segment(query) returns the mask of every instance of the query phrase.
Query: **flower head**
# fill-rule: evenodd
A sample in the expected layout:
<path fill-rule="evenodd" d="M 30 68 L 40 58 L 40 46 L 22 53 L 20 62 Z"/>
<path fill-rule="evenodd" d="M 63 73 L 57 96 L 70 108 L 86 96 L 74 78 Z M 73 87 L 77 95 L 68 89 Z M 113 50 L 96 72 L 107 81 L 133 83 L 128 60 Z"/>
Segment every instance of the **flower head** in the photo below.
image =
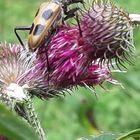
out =
<path fill-rule="evenodd" d="M 84 37 L 80 37 L 79 30 L 77 27 L 62 26 L 57 30 L 56 35 L 53 36 L 51 41 L 49 45 L 46 49 L 44 45 L 38 49 L 38 51 L 36 63 L 41 63 L 46 62 L 46 68 L 47 66 L 47 58 L 48 60 L 50 69 L 47 71 L 48 75 L 48 80 L 46 80 L 46 84 L 49 89 L 53 89 L 60 92 L 64 90 L 78 86 L 90 86 L 94 87 L 94 86 L 102 84 L 105 81 L 112 81 L 111 75 L 111 71 L 109 70 L 107 65 L 103 65 L 102 67 L 98 64 L 98 60 L 92 58 L 92 47 L 88 44 L 86 39 Z M 47 51 L 47 56 L 46 54 Z"/>
<path fill-rule="evenodd" d="M 10 97 L 15 98 L 19 100 L 26 98 L 26 97 L 23 91 L 22 87 L 27 88 L 32 88 L 36 87 L 36 81 L 40 80 L 38 78 L 42 77 L 42 73 L 41 72 L 39 68 L 38 70 L 39 64 L 34 65 L 35 55 L 34 53 L 32 54 L 22 48 L 22 46 L 15 44 L 0 43 L 0 65 L 1 63 L 0 72 L 0 89 L 3 94 L 8 94 Z"/>

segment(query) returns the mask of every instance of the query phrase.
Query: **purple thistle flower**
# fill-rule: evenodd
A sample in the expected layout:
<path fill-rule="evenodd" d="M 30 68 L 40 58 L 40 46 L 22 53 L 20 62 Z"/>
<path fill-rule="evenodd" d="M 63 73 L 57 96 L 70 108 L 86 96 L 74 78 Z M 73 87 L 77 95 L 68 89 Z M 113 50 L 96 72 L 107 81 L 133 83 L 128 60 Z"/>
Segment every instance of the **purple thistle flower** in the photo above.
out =
<path fill-rule="evenodd" d="M 83 38 L 79 38 L 79 30 L 76 28 L 62 27 L 58 30 L 57 34 L 53 37 L 49 47 L 50 47 L 48 51 L 49 57 L 49 63 L 51 68 L 49 72 L 47 70 L 46 55 L 43 49 L 39 48 L 37 57 L 35 52 L 32 54 L 23 49 L 20 45 L 12 44 L 0 44 L 0 52 L 2 57 L 0 59 L 1 66 L 0 69 L 0 89 L 3 94 L 7 94 L 12 97 L 21 100 L 27 97 L 23 94 L 23 87 L 30 91 L 30 93 L 37 96 L 41 98 L 49 98 L 62 94 L 66 90 L 78 86 L 92 86 L 101 85 L 105 81 L 113 82 L 110 71 L 105 64 L 104 67 L 100 67 L 97 61 L 93 61 L 92 57 L 90 56 L 91 52 L 90 50 L 91 48 L 86 42 Z"/>
<path fill-rule="evenodd" d="M 134 54 L 135 50 L 135 47 L 133 41 L 133 29 L 131 19 L 129 18 L 129 14 L 125 12 L 109 1 L 101 0 L 99 1 L 93 0 L 92 6 L 90 3 L 89 9 L 86 5 L 82 11 L 81 9 L 81 21 L 80 21 L 83 37 L 87 39 L 88 43 L 94 48 L 93 55 L 95 59 L 100 59 L 101 63 L 105 61 L 109 61 L 107 63 L 113 64 L 112 63 L 113 58 L 114 58 L 117 65 L 119 68 L 119 64 L 123 66 L 123 62 L 127 62 L 131 64 L 131 59 Z"/>
<path fill-rule="evenodd" d="M 109 70 L 107 65 L 103 65 L 102 67 L 98 64 L 98 60 L 94 60 L 92 56 L 93 48 L 88 44 L 86 39 L 82 37 L 80 37 L 79 30 L 79 29 L 75 27 L 61 26 L 58 30 L 56 34 L 52 39 L 47 49 L 42 46 L 42 47 L 38 49 L 37 61 L 35 62 L 40 64 L 46 62 L 46 67 L 47 65 L 47 57 L 48 57 L 49 65 L 50 65 L 50 69 L 51 70 L 47 71 L 48 77 L 46 81 L 46 86 L 50 89 L 54 89 L 54 91 L 58 91 L 58 93 L 62 92 L 67 89 L 72 89 L 73 87 L 80 86 L 91 86 L 93 87 L 97 85 L 101 85 L 104 81 L 108 81 L 114 83 L 113 79 L 111 77 L 111 71 Z M 46 51 L 48 55 L 48 56 L 46 56 Z"/>

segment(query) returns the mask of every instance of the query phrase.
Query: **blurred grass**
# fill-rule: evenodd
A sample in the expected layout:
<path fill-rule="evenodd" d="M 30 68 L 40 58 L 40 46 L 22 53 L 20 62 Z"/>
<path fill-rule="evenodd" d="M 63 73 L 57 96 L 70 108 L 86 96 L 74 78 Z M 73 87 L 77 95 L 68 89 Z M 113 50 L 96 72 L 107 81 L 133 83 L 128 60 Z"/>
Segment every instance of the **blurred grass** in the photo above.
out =
<path fill-rule="evenodd" d="M 105 91 L 99 87 L 95 88 L 98 95 L 97 99 L 91 91 L 81 88 L 73 92 L 72 96 L 68 95 L 64 98 L 51 99 L 47 101 L 40 101 L 39 99 L 35 99 L 34 103 L 44 128 L 50 140 L 63 140 L 61 139 L 73 140 L 79 137 L 96 133 L 100 131 L 104 131 L 106 132 L 111 131 L 120 132 L 124 132 L 140 127 L 140 72 L 140 28 L 137 27 L 134 31 L 134 36 L 136 48 L 137 57 L 136 58 L 135 66 L 128 66 L 128 72 L 126 73 L 113 74 L 114 78 L 120 81 L 124 85 L 125 89 L 123 89 L 119 86 L 107 85 L 109 91 Z M 31 25 L 35 14 L 38 7 L 44 0 L 0 0 L 0 41 L 15 42 L 19 43 L 13 31 L 14 27 L 18 25 Z M 140 13 L 139 0 L 114 0 L 118 5 L 127 11 L 133 13 Z M 23 37 L 25 39 L 28 37 L 24 34 Z M 91 117 L 88 117 L 90 113 Z"/>

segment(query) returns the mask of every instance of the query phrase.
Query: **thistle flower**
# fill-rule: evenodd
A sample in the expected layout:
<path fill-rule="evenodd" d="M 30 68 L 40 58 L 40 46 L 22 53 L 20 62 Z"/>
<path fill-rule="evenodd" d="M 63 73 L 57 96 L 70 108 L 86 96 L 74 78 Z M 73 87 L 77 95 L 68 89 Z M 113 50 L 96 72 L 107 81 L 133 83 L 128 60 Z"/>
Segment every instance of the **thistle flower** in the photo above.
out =
<path fill-rule="evenodd" d="M 46 80 L 46 86 L 50 89 L 55 89 L 53 90 L 60 93 L 68 89 L 72 89 L 73 87 L 80 86 L 90 86 L 94 87 L 94 86 L 102 84 L 104 81 L 108 81 L 113 83 L 113 79 L 111 77 L 111 71 L 109 70 L 107 65 L 103 65 L 103 67 L 101 67 L 98 63 L 98 61 L 93 59 L 92 54 L 92 47 L 88 44 L 86 39 L 82 37 L 80 37 L 79 31 L 80 30 L 76 27 L 61 26 L 58 30 L 56 34 L 52 39 L 47 49 L 47 51 L 44 45 L 40 48 L 38 50 L 37 58 L 36 63 L 41 63 L 46 62 L 47 65 L 47 60 L 48 58 L 50 68 L 48 72 L 48 80 Z M 48 56 L 46 56 L 46 52 L 47 52 Z"/>
<path fill-rule="evenodd" d="M 81 14 L 82 14 L 80 23 L 83 37 L 87 39 L 88 43 L 93 47 L 93 55 L 94 59 L 98 59 L 99 58 L 101 62 L 108 61 L 108 63 L 112 64 L 112 59 L 114 58 L 119 68 L 119 64 L 123 65 L 123 62 L 126 62 L 131 63 L 131 56 L 135 54 L 134 53 L 135 47 L 133 41 L 133 29 L 131 20 L 128 13 L 125 12 L 114 4 L 109 1 L 101 0 L 97 1 L 93 0 L 92 6 L 90 3 L 89 9 L 86 5 L 84 9 L 85 10 L 81 10 Z"/>
<path fill-rule="evenodd" d="M 13 44 L 1 43 L 0 46 L 0 65 L 1 63 L 0 72 L 0 89 L 2 94 L 8 94 L 9 96 L 18 100 L 22 100 L 26 98 L 25 93 L 24 95 L 23 88 L 27 87 L 25 88 L 31 88 L 36 86 L 36 84 L 35 84 L 38 79 L 39 76 L 40 78 L 42 74 L 39 68 L 38 70 L 38 65 L 34 65 L 33 61 L 35 60 L 35 53 L 31 54 L 25 50 L 19 45 Z"/>
<path fill-rule="evenodd" d="M 1 43 L 0 46 L 0 51 L 1 55 L 0 60 L 1 67 L 0 68 L 0 88 L 1 92 L 0 93 L 0 101 L 5 103 L 6 105 L 10 107 L 10 109 L 15 111 L 21 116 L 25 118 L 28 122 L 36 131 L 41 140 L 45 140 L 45 134 L 41 126 L 34 109 L 32 103 L 31 96 L 32 98 L 32 93 L 29 93 L 30 89 L 36 88 L 36 86 L 42 90 L 43 86 L 46 88 L 46 85 L 42 84 L 43 80 L 42 75 L 45 79 L 45 75 L 43 75 L 40 64 L 36 64 L 35 66 L 34 62 L 36 57 L 35 53 L 31 53 L 24 49 L 20 45 L 12 44 Z M 37 82 L 35 81 L 40 82 L 39 85 L 44 85 L 40 88 L 36 83 Z"/>

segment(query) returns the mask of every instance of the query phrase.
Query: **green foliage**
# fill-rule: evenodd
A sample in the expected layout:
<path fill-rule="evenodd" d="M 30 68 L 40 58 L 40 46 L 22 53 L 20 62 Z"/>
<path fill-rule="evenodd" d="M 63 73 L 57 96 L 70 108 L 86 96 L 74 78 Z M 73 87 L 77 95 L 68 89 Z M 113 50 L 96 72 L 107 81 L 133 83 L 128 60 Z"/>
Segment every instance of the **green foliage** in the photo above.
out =
<path fill-rule="evenodd" d="M 0 105 L 0 136 L 1 134 L 5 136 L 11 140 L 39 140 L 37 135 L 36 134 L 29 125 L 18 116 L 14 113 L 9 110 L 5 105 L 1 104 Z"/>

